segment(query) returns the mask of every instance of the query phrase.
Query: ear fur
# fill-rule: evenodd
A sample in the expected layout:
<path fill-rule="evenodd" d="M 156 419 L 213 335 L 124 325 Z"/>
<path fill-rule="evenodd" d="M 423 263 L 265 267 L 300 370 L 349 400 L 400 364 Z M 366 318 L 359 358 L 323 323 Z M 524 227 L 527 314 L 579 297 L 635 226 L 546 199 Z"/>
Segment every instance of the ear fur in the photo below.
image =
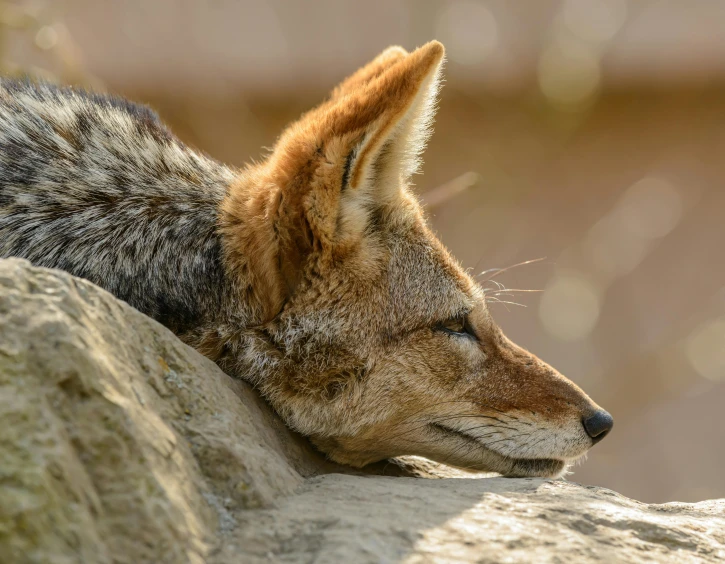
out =
<path fill-rule="evenodd" d="M 372 61 L 359 69 L 336 87 L 331 94 L 330 99 L 337 99 L 354 91 L 361 88 L 397 62 L 408 55 L 408 52 L 403 48 L 399 46 L 391 46 L 385 50 Z"/>
<path fill-rule="evenodd" d="M 419 159 L 430 134 L 439 84 L 439 77 L 444 57 L 444 49 L 440 43 L 433 41 L 418 49 L 409 55 L 397 61 L 367 85 L 364 103 L 368 104 L 380 117 L 373 121 L 355 155 L 349 178 L 349 187 L 356 188 L 363 185 L 375 175 L 374 162 L 384 153 L 389 168 L 388 173 L 396 173 L 406 179 L 417 171 L 420 163 Z"/>
<path fill-rule="evenodd" d="M 309 254 L 316 250 L 334 252 L 338 256 L 364 231 L 371 200 L 387 200 L 393 192 L 377 188 L 382 185 L 394 186 L 394 192 L 400 192 L 400 183 L 416 171 L 421 153 L 427 140 L 433 115 L 440 71 L 444 57 L 444 47 L 434 40 L 409 54 L 399 47 L 390 48 L 339 85 L 325 103 L 306 114 L 283 133 L 264 167 L 268 185 L 278 188 L 274 230 L 278 238 L 280 271 L 291 294 Z"/>

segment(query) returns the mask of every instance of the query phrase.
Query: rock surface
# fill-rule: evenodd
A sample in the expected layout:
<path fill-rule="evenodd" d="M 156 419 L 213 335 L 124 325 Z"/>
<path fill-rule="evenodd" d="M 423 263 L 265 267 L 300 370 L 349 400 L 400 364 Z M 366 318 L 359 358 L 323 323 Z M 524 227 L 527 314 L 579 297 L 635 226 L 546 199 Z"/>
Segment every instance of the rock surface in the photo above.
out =
<path fill-rule="evenodd" d="M 437 477 L 447 474 L 435 465 L 412 460 L 406 469 L 382 464 L 365 475 L 328 463 L 302 439 L 289 431 L 246 384 L 230 379 L 212 363 L 178 341 L 169 331 L 95 286 L 61 272 L 31 267 L 22 260 L 0 260 L 0 562 L 437 562 L 723 561 L 725 557 L 725 500 L 688 504 L 644 505 L 606 490 L 559 481 L 499 478 L 438 480 L 372 475 L 380 472 Z"/>
<path fill-rule="evenodd" d="M 111 562 L 201 562 L 218 541 L 218 532 L 234 528 L 234 512 L 270 504 L 277 496 L 290 494 L 303 483 L 303 476 L 321 472 L 327 465 L 302 440 L 292 435 L 245 384 L 231 379 L 160 325 L 92 284 L 57 271 L 29 267 L 25 261 L 1 260 L 0 269 L 0 560 Z"/>
<path fill-rule="evenodd" d="M 429 480 L 410 478 L 330 474 L 309 479 L 295 494 L 280 501 L 274 509 L 250 511 L 240 517 L 237 529 L 229 538 L 215 562 L 232 562 L 236 554 L 244 562 L 336 563 L 343 562 L 404 562 L 408 564 L 430 562 L 573 562 L 722 562 L 725 558 L 725 500 L 688 504 L 645 505 L 602 488 L 586 487 L 563 481 L 500 478 Z"/>

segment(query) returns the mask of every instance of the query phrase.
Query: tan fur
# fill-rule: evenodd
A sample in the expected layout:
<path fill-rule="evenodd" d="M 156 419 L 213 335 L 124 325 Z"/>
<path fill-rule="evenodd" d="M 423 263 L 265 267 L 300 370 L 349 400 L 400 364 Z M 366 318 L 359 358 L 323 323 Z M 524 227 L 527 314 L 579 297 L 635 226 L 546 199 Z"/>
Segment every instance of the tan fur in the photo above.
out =
<path fill-rule="evenodd" d="M 337 98 L 365 87 L 366 84 L 396 63 L 408 55 L 407 51 L 403 48 L 399 46 L 391 46 L 385 50 L 371 62 L 361 68 L 345 80 L 332 91 L 331 98 Z"/>
<path fill-rule="evenodd" d="M 422 210 L 407 186 L 430 130 L 444 49 L 434 41 L 409 54 L 400 48 L 391 48 L 339 85 L 328 100 L 284 131 L 268 160 L 242 171 L 224 203 L 220 221 L 224 242 L 226 268 L 240 279 L 239 299 L 261 304 L 256 328 L 206 333 L 193 343 L 226 368 L 250 379 L 291 426 L 306 434 L 334 460 L 358 466 L 389 457 L 414 453 L 467 468 L 496 471 L 509 475 L 556 475 L 593 445 L 581 421 L 599 409 L 584 392 L 539 359 L 505 339 L 488 312 L 483 293 L 427 228 Z M 464 313 L 476 338 L 445 333 L 439 325 Z"/>

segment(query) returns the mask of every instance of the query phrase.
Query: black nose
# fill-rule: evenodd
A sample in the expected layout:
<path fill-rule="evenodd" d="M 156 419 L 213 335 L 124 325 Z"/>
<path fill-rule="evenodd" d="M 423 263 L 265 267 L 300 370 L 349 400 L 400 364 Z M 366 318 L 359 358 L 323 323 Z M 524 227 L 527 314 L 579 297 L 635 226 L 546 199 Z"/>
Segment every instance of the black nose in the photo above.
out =
<path fill-rule="evenodd" d="M 613 426 L 613 418 L 609 413 L 603 410 L 600 410 L 590 417 L 583 419 L 583 425 L 588 435 L 593 439 L 593 443 L 595 444 L 604 438 L 611 430 Z"/>

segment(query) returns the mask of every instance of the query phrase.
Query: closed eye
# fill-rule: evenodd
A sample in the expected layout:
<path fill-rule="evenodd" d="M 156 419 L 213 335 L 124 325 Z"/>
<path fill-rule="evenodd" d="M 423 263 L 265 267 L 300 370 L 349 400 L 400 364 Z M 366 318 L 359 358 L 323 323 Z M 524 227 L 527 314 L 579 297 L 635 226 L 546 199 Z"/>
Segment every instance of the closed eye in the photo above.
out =
<path fill-rule="evenodd" d="M 471 325 L 468 320 L 468 316 L 464 314 L 447 320 L 439 324 L 434 328 L 437 330 L 449 334 L 457 336 L 461 336 L 475 338 L 477 337 Z"/>

